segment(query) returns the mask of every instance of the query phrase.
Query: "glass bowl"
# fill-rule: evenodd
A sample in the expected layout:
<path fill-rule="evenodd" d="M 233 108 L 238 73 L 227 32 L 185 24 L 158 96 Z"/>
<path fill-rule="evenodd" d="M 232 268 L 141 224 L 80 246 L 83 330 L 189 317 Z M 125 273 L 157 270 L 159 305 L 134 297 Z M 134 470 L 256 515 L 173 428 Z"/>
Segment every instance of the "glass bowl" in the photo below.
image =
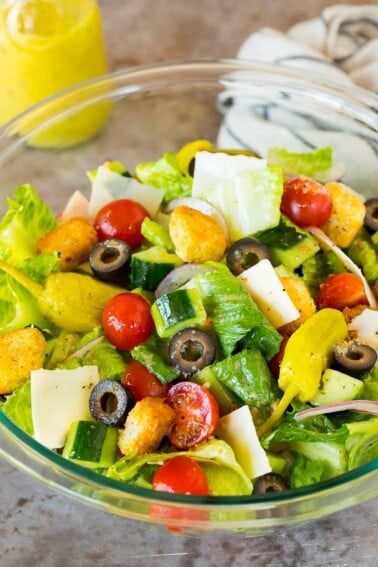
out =
<path fill-rule="evenodd" d="M 53 96 L 20 115 L 0 129 L 0 212 L 5 209 L 6 199 L 20 183 L 32 183 L 57 214 L 75 189 L 89 193 L 89 183 L 85 173 L 108 159 L 119 159 L 131 170 L 138 162 L 156 159 L 165 151 L 175 151 L 193 139 L 228 140 L 235 147 L 247 147 L 251 138 L 260 149 L 264 139 L 274 146 L 283 132 L 292 131 L 292 139 L 285 147 L 295 150 L 306 135 L 315 140 L 313 146 L 334 145 L 335 157 L 349 166 L 357 156 L 356 168 L 348 168 L 351 186 L 368 195 L 373 195 L 378 172 L 377 154 L 370 148 L 377 148 L 377 96 L 350 85 L 333 84 L 325 79 L 309 77 L 292 69 L 238 60 L 198 60 L 171 62 L 127 69 L 100 77 Z M 48 450 L 22 431 L 0 411 L 0 454 L 19 469 L 58 490 L 96 508 L 135 520 L 168 526 L 173 531 L 187 535 L 201 535 L 214 531 L 255 536 L 271 533 L 276 528 L 315 519 L 370 499 L 378 493 L 378 462 L 374 461 L 326 482 L 297 490 L 250 497 L 201 497 L 167 494 L 119 483 L 83 468 Z M 240 112 L 258 119 L 258 129 L 247 120 L 233 119 Z"/>

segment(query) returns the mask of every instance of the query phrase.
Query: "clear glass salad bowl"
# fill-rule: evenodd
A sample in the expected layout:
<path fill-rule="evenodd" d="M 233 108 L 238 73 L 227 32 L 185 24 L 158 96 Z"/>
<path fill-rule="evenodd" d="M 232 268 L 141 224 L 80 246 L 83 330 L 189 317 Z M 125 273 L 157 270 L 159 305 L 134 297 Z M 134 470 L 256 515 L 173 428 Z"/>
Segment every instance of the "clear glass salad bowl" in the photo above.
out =
<path fill-rule="evenodd" d="M 366 138 L 377 145 L 377 96 L 352 86 L 331 84 L 327 81 L 306 76 L 294 70 L 235 60 L 200 60 L 171 62 L 122 70 L 85 83 L 45 100 L 0 128 L 0 210 L 5 209 L 7 196 L 21 183 L 32 183 L 57 214 L 74 190 L 90 191 L 86 172 L 108 159 L 119 159 L 131 169 L 139 162 L 155 159 L 165 151 L 176 151 L 187 142 L 196 139 L 207 139 L 216 143 L 221 128 L 235 146 L 243 147 L 255 135 L 257 148 L 265 130 L 268 137 L 291 127 L 290 115 L 298 126 L 293 139 L 314 132 L 319 135 L 313 145 L 325 146 L 328 139 L 337 141 L 335 160 L 345 162 L 351 176 L 357 174 L 359 191 L 372 196 L 377 175 L 377 157 L 363 146 Z M 350 472 L 323 483 L 296 490 L 248 497 L 201 497 L 161 493 L 117 482 L 79 466 L 45 448 L 21 430 L 0 411 L 0 455 L 27 474 L 70 496 L 99 509 L 128 518 L 163 525 L 186 535 L 201 535 L 211 531 L 218 531 L 255 536 L 272 532 L 276 527 L 292 525 L 317 518 L 362 502 L 376 495 L 378 483 L 378 461 L 370 462 Z M 228 122 L 229 110 L 238 106 L 245 109 L 263 109 L 259 115 L 263 120 L 255 134 L 243 119 L 241 131 L 232 131 Z M 351 165 L 358 149 L 358 163 Z"/>

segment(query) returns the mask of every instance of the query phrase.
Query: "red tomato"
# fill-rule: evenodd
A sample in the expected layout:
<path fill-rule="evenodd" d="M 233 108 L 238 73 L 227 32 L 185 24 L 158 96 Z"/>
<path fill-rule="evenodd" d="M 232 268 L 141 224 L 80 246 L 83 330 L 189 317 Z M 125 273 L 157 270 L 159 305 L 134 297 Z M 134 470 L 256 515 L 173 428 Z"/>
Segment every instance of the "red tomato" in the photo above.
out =
<path fill-rule="evenodd" d="M 362 280 L 356 275 L 352 273 L 341 273 L 337 274 L 331 274 L 320 287 L 317 298 L 317 305 L 319 309 L 327 307 L 342 310 L 346 307 L 352 307 L 361 304 L 368 304 L 368 302 Z"/>
<path fill-rule="evenodd" d="M 94 227 L 97 233 L 99 240 L 103 240 L 111 238 L 117 238 L 126 242 L 132 249 L 140 246 L 143 241 L 143 237 L 141 233 L 141 226 L 144 218 L 150 217 L 148 212 L 142 205 L 135 201 L 128 199 L 118 199 L 107 204 L 98 211 L 94 221 Z"/>
<path fill-rule="evenodd" d="M 185 506 L 181 506 L 178 508 L 172 507 L 168 505 L 152 504 L 150 508 L 150 513 L 151 517 L 161 520 L 165 520 L 165 526 L 169 531 L 176 532 L 181 532 L 191 526 L 194 521 L 194 527 L 199 522 L 204 522 L 208 521 L 209 517 L 208 511 L 195 508 L 186 508 Z M 180 525 L 173 524 L 172 521 L 176 522 Z"/>
<path fill-rule="evenodd" d="M 168 385 L 164 384 L 140 362 L 136 360 L 133 360 L 128 363 L 122 378 L 122 384 L 128 388 L 133 395 L 136 402 L 148 396 L 155 397 L 164 397 L 168 390 Z"/>
<path fill-rule="evenodd" d="M 275 378 L 279 377 L 280 368 L 284 354 L 287 342 L 289 338 L 288 336 L 284 336 L 281 343 L 280 348 L 280 350 L 276 354 L 268 363 L 269 368 Z"/>
<path fill-rule="evenodd" d="M 305 176 L 299 176 L 288 179 L 284 184 L 284 190 L 281 203 L 281 212 L 289 218 L 293 222 L 301 227 L 314 226 L 319 227 L 325 224 L 329 218 L 332 211 L 332 203 L 330 194 L 326 188 L 315 180 Z"/>
<path fill-rule="evenodd" d="M 127 292 L 116 295 L 110 299 L 103 309 L 102 316 L 102 323 L 105 334 L 109 341 L 118 348 L 128 350 L 142 343 L 148 339 L 154 330 L 154 325 L 148 302 L 141 296 L 135 293 Z"/>
<path fill-rule="evenodd" d="M 187 381 L 183 381 L 175 384 L 169 388 L 167 395 L 167 402 L 176 410 L 176 420 L 168 436 L 171 443 L 177 448 L 182 449 L 186 449 L 195 445 L 211 436 L 217 424 L 219 417 L 219 407 L 217 402 L 208 389 L 198 384 Z"/>
<path fill-rule="evenodd" d="M 209 489 L 207 479 L 199 464 L 195 460 L 184 455 L 180 455 L 172 458 L 166 461 L 159 467 L 154 475 L 152 483 L 152 488 L 156 490 L 173 493 L 197 495 L 209 495 Z"/>

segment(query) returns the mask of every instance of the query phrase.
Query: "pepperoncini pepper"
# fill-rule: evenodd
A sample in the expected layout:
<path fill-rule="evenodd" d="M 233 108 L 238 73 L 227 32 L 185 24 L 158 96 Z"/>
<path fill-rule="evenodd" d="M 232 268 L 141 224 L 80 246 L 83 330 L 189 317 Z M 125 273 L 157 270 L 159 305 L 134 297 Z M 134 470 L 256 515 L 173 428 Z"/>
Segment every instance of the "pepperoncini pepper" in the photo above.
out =
<path fill-rule="evenodd" d="M 342 313 L 336 309 L 326 308 L 317 312 L 304 322 L 290 337 L 287 343 L 279 374 L 278 384 L 284 394 L 279 403 L 271 415 L 258 431 L 260 437 L 267 435 L 280 419 L 293 399 L 297 397 L 302 402 L 307 402 L 314 398 L 319 388 L 322 373 L 328 364 L 334 344 L 346 338 L 348 330 L 346 322 Z"/>

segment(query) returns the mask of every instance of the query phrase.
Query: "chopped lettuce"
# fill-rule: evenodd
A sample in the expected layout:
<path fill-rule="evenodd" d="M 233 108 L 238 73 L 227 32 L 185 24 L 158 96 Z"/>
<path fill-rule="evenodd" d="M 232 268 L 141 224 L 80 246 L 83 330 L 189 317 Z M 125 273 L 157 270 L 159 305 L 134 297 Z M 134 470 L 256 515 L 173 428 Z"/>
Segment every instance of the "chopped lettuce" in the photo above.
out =
<path fill-rule="evenodd" d="M 285 175 L 303 175 L 323 181 L 327 180 L 329 171 L 332 166 L 332 147 L 326 147 L 314 150 L 310 152 L 305 152 L 301 153 L 291 152 L 283 148 L 272 147 L 268 151 L 268 164 L 273 165 L 278 165 L 282 166 Z"/>
<path fill-rule="evenodd" d="M 39 196 L 34 188 L 30 184 L 25 184 L 20 186 L 16 189 L 12 198 L 7 198 L 8 210 L 5 214 L 0 222 L 0 259 L 14 266 L 20 267 L 27 258 L 30 270 L 31 258 L 36 258 L 36 245 L 40 237 L 57 226 L 57 220 L 48 206 Z"/>
<path fill-rule="evenodd" d="M 161 158 L 156 161 L 137 164 L 135 171 L 137 179 L 142 182 L 164 190 L 165 196 L 165 202 L 183 196 L 190 196 L 192 185 L 192 177 L 182 170 L 176 155 L 170 152 L 165 152 Z"/>
<path fill-rule="evenodd" d="M 212 365 L 211 369 L 218 380 L 239 397 L 242 401 L 248 405 L 261 410 L 271 405 L 279 396 L 278 389 L 264 358 L 259 350 L 249 350 L 246 349 L 228 357 L 223 360 Z"/>
<path fill-rule="evenodd" d="M 332 251 L 321 251 L 305 260 L 301 267 L 303 280 L 313 297 L 317 295 L 320 286 L 327 278 L 332 273 L 341 273 L 345 271 L 345 269 L 340 261 Z"/>
<path fill-rule="evenodd" d="M 352 261 L 356 263 L 361 269 L 369 284 L 373 284 L 378 278 L 378 246 L 374 244 L 367 232 L 361 230 L 361 233 L 354 239 L 347 252 Z"/>
<path fill-rule="evenodd" d="M 138 361 L 142 364 L 152 373 L 156 375 L 163 384 L 166 384 L 174 380 L 179 377 L 179 372 L 174 369 L 165 359 L 162 353 L 163 349 L 163 343 L 154 333 L 148 340 L 132 349 L 131 354 L 132 358 Z"/>
<path fill-rule="evenodd" d="M 290 487 L 295 489 L 314 484 L 321 481 L 325 473 L 327 466 L 326 460 L 320 459 L 310 459 L 299 453 L 298 453 L 293 455 L 294 460 L 293 465 L 290 471 L 289 480 Z"/>
<path fill-rule="evenodd" d="M 86 350 L 84 354 L 70 357 L 65 361 L 57 365 L 58 368 L 62 368 L 71 369 L 80 366 L 97 366 L 99 374 L 100 380 L 105 379 L 119 379 L 123 375 L 126 365 L 125 359 L 109 341 L 104 338 L 100 341 L 95 343 L 92 347 Z"/>
<path fill-rule="evenodd" d="M 11 395 L 7 396 L 6 401 L 0 406 L 0 410 L 10 419 L 23 430 L 30 435 L 34 434 L 31 409 L 31 390 L 30 379 L 21 386 L 21 387 L 14 391 Z"/>
<path fill-rule="evenodd" d="M 197 446 L 191 450 L 178 452 L 145 454 L 137 457 L 125 456 L 120 459 L 108 469 L 107 476 L 113 479 L 139 485 L 148 486 L 152 479 L 150 473 L 154 470 L 150 468 L 146 472 L 145 465 L 160 465 L 170 458 L 183 454 L 196 460 L 203 468 L 209 484 L 210 494 L 215 495 L 247 495 L 252 493 L 252 483 L 236 460 L 233 452 L 230 446 L 222 440 L 212 439 Z"/>
<path fill-rule="evenodd" d="M 239 343 L 251 330 L 258 329 L 255 346 L 262 347 L 264 354 L 268 352 L 268 359 L 278 352 L 282 338 L 259 309 L 251 297 L 243 287 L 241 282 L 222 264 L 213 264 L 217 269 L 196 275 L 190 281 L 188 286 L 195 287 L 199 290 L 207 313 L 211 320 L 225 356 L 231 354 Z"/>
<path fill-rule="evenodd" d="M 7 272 L 0 268 L 0 332 L 5 332 L 24 327 L 32 324 L 42 329 L 51 329 L 51 323 L 42 314 L 37 299 L 22 285 Z"/>
<path fill-rule="evenodd" d="M 364 398 L 369 400 L 378 401 L 378 367 L 374 367 L 363 379 L 364 387 Z"/>

